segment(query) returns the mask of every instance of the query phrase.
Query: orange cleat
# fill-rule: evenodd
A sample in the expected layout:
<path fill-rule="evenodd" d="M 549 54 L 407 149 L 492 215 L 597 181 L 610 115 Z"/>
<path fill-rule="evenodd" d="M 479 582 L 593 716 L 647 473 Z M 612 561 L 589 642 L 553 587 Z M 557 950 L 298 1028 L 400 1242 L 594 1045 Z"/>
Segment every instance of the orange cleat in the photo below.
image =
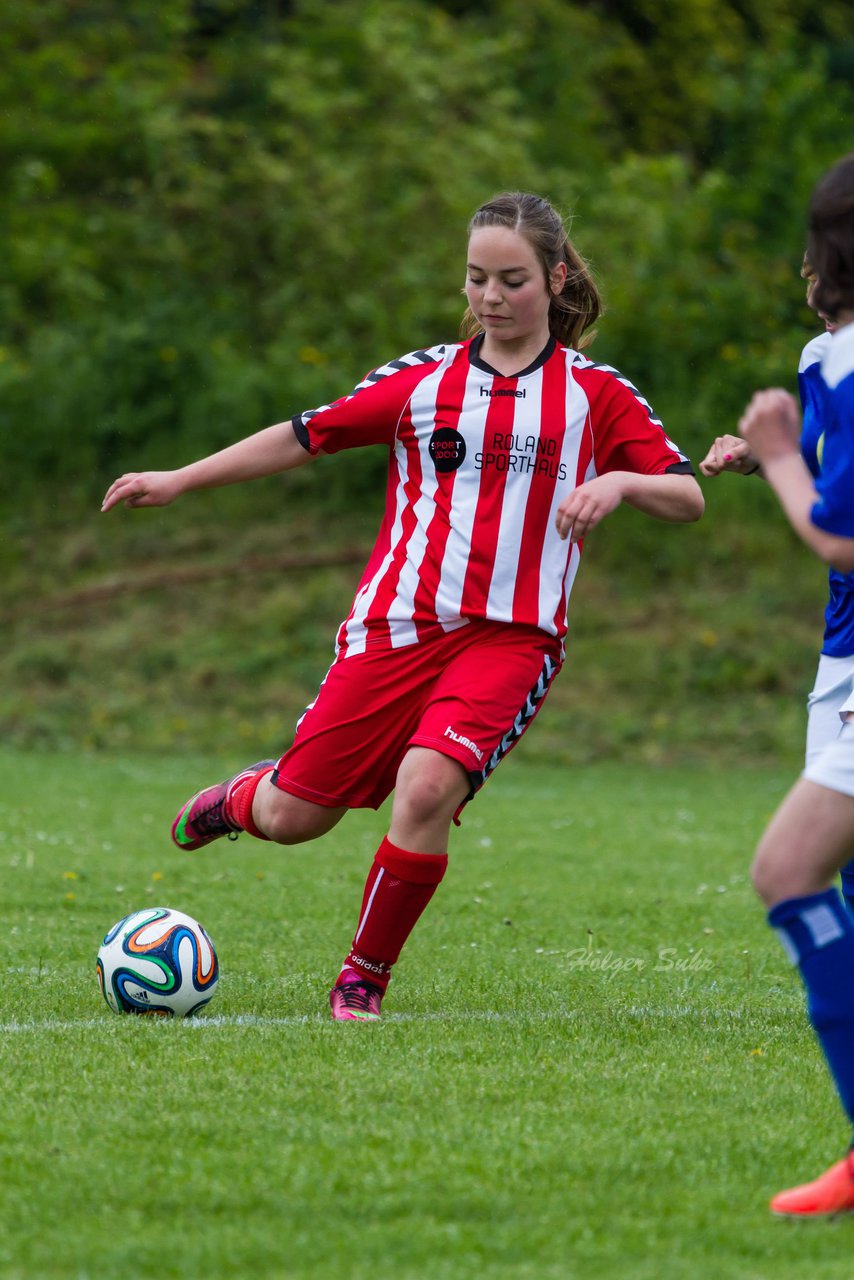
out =
<path fill-rule="evenodd" d="M 839 1213 L 854 1211 L 854 1151 L 849 1151 L 845 1158 L 832 1165 L 827 1171 L 814 1181 L 779 1193 L 769 1202 L 772 1213 L 783 1216 L 806 1217 L 832 1216 Z"/>

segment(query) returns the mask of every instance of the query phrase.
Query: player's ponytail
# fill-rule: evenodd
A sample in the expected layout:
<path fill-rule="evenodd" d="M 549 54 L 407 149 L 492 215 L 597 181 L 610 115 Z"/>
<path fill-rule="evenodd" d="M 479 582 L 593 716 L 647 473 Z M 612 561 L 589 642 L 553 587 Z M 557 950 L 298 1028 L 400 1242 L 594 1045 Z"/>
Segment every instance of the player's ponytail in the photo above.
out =
<path fill-rule="evenodd" d="M 483 227 L 502 226 L 524 235 L 534 250 L 542 265 L 547 283 L 554 268 L 562 261 L 567 265 L 567 276 L 561 293 L 552 297 L 549 313 L 549 330 L 559 344 L 580 349 L 588 344 L 596 334 L 586 332 L 603 312 L 603 305 L 590 267 L 571 241 L 561 217 L 549 202 L 538 196 L 528 193 L 515 192 L 497 195 L 480 207 L 469 221 L 469 234 Z M 461 334 L 468 339 L 479 331 L 479 324 L 468 307 L 461 323 Z"/>
<path fill-rule="evenodd" d="M 596 334 L 590 328 L 604 311 L 603 304 L 589 265 L 576 248 L 564 230 L 563 258 L 567 265 L 567 276 L 561 293 L 552 300 L 549 316 L 550 331 L 561 344 L 580 350 L 591 343 Z"/>

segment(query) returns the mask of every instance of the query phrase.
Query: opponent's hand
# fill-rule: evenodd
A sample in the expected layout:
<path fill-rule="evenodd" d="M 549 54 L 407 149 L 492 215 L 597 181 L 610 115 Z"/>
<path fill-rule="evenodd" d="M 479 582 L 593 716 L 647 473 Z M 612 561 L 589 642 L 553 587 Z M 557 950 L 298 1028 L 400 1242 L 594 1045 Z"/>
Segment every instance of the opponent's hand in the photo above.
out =
<path fill-rule="evenodd" d="M 597 477 L 580 485 L 562 501 L 557 510 L 556 527 L 561 538 L 576 543 L 583 539 L 597 524 L 619 506 L 623 499 L 622 483 L 617 473 Z"/>
<path fill-rule="evenodd" d="M 179 496 L 182 490 L 175 471 L 152 471 L 140 473 L 127 473 L 113 482 L 107 491 L 102 503 L 101 511 L 106 512 L 122 502 L 128 508 L 168 505 Z"/>
<path fill-rule="evenodd" d="M 760 390 L 754 394 L 739 423 L 739 430 L 759 462 L 763 464 L 775 458 L 799 452 L 801 424 L 799 408 L 797 402 L 791 394 L 779 388 Z"/>
<path fill-rule="evenodd" d="M 726 434 L 715 439 L 706 456 L 698 465 L 702 474 L 709 477 L 716 476 L 726 471 L 742 474 L 749 474 L 756 470 L 759 464 L 758 460 L 751 451 L 747 441 L 736 435 Z"/>

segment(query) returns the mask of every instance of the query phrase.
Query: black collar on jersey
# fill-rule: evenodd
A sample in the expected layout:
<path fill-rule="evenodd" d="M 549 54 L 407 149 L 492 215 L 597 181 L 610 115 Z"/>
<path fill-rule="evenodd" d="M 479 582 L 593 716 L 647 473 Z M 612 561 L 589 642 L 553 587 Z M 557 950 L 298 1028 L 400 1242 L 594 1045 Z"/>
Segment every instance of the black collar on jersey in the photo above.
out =
<path fill-rule="evenodd" d="M 480 333 L 472 339 L 469 348 L 470 363 L 475 367 L 495 377 L 508 378 L 519 378 L 534 372 L 544 365 L 553 353 L 557 345 L 555 338 L 551 335 L 546 345 L 535 360 L 524 369 L 511 375 L 501 374 L 485 361 L 480 358 L 480 350 L 486 333 Z"/>

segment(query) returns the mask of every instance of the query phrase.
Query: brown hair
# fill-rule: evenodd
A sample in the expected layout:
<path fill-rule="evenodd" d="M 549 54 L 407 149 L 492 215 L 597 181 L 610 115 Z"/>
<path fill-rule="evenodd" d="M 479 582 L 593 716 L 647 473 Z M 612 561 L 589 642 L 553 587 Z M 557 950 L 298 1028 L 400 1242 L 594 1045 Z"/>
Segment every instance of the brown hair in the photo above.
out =
<path fill-rule="evenodd" d="M 506 227 L 524 236 L 532 247 L 542 266 L 547 287 L 551 273 L 562 260 L 567 264 L 567 275 L 561 294 L 552 296 L 549 312 L 549 328 L 552 335 L 560 344 L 579 349 L 588 344 L 595 335 L 582 336 L 603 312 L 603 305 L 590 268 L 569 238 L 561 216 L 545 199 L 529 193 L 501 193 L 480 206 L 469 222 L 468 233 L 487 227 Z M 462 337 L 469 338 L 481 330 L 470 308 L 466 308 L 461 325 Z"/>
<path fill-rule="evenodd" d="M 811 305 L 834 322 L 842 311 L 854 311 L 854 153 L 850 153 L 836 164 L 818 183 L 812 193 L 809 208 L 806 258 L 817 279 Z"/>

